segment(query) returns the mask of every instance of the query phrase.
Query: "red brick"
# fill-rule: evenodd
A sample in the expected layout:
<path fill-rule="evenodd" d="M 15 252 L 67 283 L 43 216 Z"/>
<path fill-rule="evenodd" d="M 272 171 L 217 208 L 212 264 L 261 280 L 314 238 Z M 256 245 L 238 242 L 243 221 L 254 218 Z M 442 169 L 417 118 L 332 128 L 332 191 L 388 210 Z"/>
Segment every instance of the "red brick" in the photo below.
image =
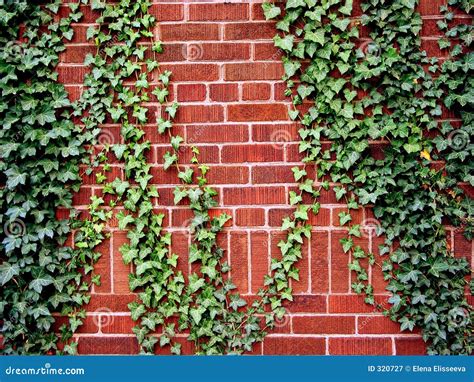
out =
<path fill-rule="evenodd" d="M 265 63 L 265 65 L 276 65 L 274 66 L 280 65 L 281 59 L 284 55 L 283 51 L 279 48 L 275 47 L 273 42 L 266 43 L 254 43 L 254 59 L 260 61 L 275 61 L 275 64 Z M 274 79 L 280 79 L 281 75 L 280 77 Z"/>
<path fill-rule="evenodd" d="M 110 337 L 86 336 L 80 337 L 78 340 L 78 354 L 138 354 L 138 344 L 135 335 L 128 337 L 118 337 L 114 336 Z"/>
<path fill-rule="evenodd" d="M 90 199 L 92 195 L 92 189 L 88 187 L 81 187 L 79 191 L 73 194 L 72 202 L 75 207 L 81 206 L 86 206 L 90 204 Z"/>
<path fill-rule="evenodd" d="M 274 84 L 274 99 L 278 101 L 286 101 L 290 102 L 291 98 L 286 96 L 285 97 L 286 84 L 283 82 L 278 82 Z"/>
<path fill-rule="evenodd" d="M 243 122 L 246 121 L 269 121 L 288 120 L 288 108 L 283 104 L 271 103 L 273 104 L 237 104 L 228 106 L 228 115 L 229 121 Z"/>
<path fill-rule="evenodd" d="M 294 333 L 299 334 L 355 334 L 355 316 L 294 316 L 292 320 Z"/>
<path fill-rule="evenodd" d="M 252 140 L 259 142 L 271 142 L 283 144 L 289 142 L 295 142 L 299 141 L 298 134 L 298 129 L 299 127 L 295 124 L 254 124 L 252 127 Z"/>
<path fill-rule="evenodd" d="M 135 295 L 130 293 L 121 295 L 119 294 L 115 295 L 107 294 L 92 294 L 89 304 L 84 307 L 87 311 L 91 312 L 99 310 L 103 310 L 104 308 L 109 309 L 114 312 L 129 312 L 127 305 L 136 299 Z"/>
<path fill-rule="evenodd" d="M 198 44 L 190 44 L 187 49 L 187 54 L 186 54 L 188 61 L 235 61 L 248 60 L 250 57 L 250 44 L 234 43 L 200 43 Z"/>
<path fill-rule="evenodd" d="M 128 283 L 130 271 L 130 265 L 125 265 L 122 259 L 122 255 L 119 250 L 122 245 L 129 242 L 126 232 L 121 232 L 115 231 L 112 236 L 112 251 L 113 267 L 113 290 L 114 294 L 129 294 L 130 292 Z"/>
<path fill-rule="evenodd" d="M 181 84 L 183 85 L 178 85 L 177 90 L 177 96 L 179 102 L 188 101 L 201 101 L 205 100 L 206 96 L 206 86 L 203 84 Z"/>
<path fill-rule="evenodd" d="M 155 17 L 157 21 L 174 21 L 183 20 L 184 16 L 183 5 L 181 4 L 154 4 L 149 8 L 149 13 Z"/>
<path fill-rule="evenodd" d="M 389 338 L 371 338 L 329 338 L 329 354 L 334 355 L 392 355 L 392 340 Z"/>
<path fill-rule="evenodd" d="M 291 216 L 295 209 L 293 208 L 274 208 L 270 209 L 268 214 L 269 218 L 268 224 L 272 227 L 280 227 L 282 223 L 283 218 Z"/>
<path fill-rule="evenodd" d="M 263 288 L 264 284 L 264 276 L 268 274 L 269 268 L 268 254 L 269 241 L 269 237 L 268 232 L 262 231 L 258 231 L 254 232 L 251 232 L 251 293 L 257 293 L 260 288 Z"/>
<path fill-rule="evenodd" d="M 357 295 L 329 295 L 329 313 L 375 313 L 378 311 L 374 307 L 369 305 L 364 302 L 364 297 Z"/>
<path fill-rule="evenodd" d="M 250 187 L 242 188 L 235 187 L 233 188 L 224 188 L 224 201 L 225 205 L 260 205 L 283 204 L 285 201 L 285 191 L 283 187 L 268 187 L 248 188 Z"/>
<path fill-rule="evenodd" d="M 235 222 L 237 226 L 243 226 L 247 227 L 252 226 L 263 226 L 265 223 L 265 212 L 263 209 L 251 208 L 241 208 L 236 210 L 235 217 Z"/>
<path fill-rule="evenodd" d="M 178 108 L 178 111 L 176 117 L 176 122 L 181 123 L 197 123 L 201 122 L 205 123 L 214 122 L 220 122 L 224 120 L 223 107 L 220 105 L 183 105 Z"/>
<path fill-rule="evenodd" d="M 227 145 L 222 148 L 222 163 L 236 163 L 259 162 L 268 162 L 283 161 L 283 152 L 274 146 L 264 144 L 256 145 L 247 144 L 249 145 Z"/>
<path fill-rule="evenodd" d="M 270 99 L 271 93 L 271 85 L 267 83 L 244 83 L 243 86 L 243 91 L 242 100 L 266 100 Z"/>
<path fill-rule="evenodd" d="M 107 315 L 105 313 L 105 317 L 101 319 L 101 332 L 104 333 L 127 334 L 133 334 L 132 329 L 139 322 L 134 322 L 129 315 L 123 316 L 125 315 L 119 315 L 121 316 L 111 314 Z"/>
<path fill-rule="evenodd" d="M 214 64 L 193 63 L 191 64 L 172 64 L 174 65 L 166 64 L 161 66 L 162 70 L 169 70 L 172 72 L 171 81 L 176 82 L 185 82 L 208 81 L 213 81 L 219 79 L 219 72 L 218 65 Z"/>
<path fill-rule="evenodd" d="M 472 256 L 473 249 L 472 246 L 472 241 L 465 238 L 464 234 L 460 232 L 456 232 L 454 235 L 454 250 L 456 257 L 465 257 L 469 264 Z"/>
<path fill-rule="evenodd" d="M 394 322 L 387 317 L 381 316 L 358 316 L 358 334 L 399 334 L 401 333 L 399 324 Z"/>
<path fill-rule="evenodd" d="M 295 266 L 299 271 L 299 280 L 291 280 L 291 286 L 295 294 L 296 293 L 308 293 L 309 287 L 309 261 L 308 246 L 308 242 L 309 241 L 305 240 L 302 246 L 301 250 L 302 254 L 302 258 L 298 260 Z"/>
<path fill-rule="evenodd" d="M 328 232 L 313 232 L 311 239 L 311 275 L 312 279 L 311 288 L 311 293 L 326 293 L 329 289 L 328 246 Z"/>
<path fill-rule="evenodd" d="M 177 270 L 181 271 L 186 276 L 189 272 L 189 264 L 188 259 L 189 249 L 189 245 L 188 243 L 189 237 L 187 232 L 172 232 L 172 238 L 171 253 L 176 253 L 179 257 L 177 266 Z M 173 217 L 174 219 L 174 212 Z"/>
<path fill-rule="evenodd" d="M 247 22 L 243 23 L 230 23 L 224 24 L 224 40 L 259 40 L 264 39 L 271 40 L 276 33 L 275 24 L 270 22 Z"/>
<path fill-rule="evenodd" d="M 185 229 L 187 232 L 189 228 L 194 215 L 192 211 L 188 208 L 183 209 L 182 208 L 178 209 L 173 209 L 172 212 L 172 225 L 174 228 L 178 228 Z M 182 237 L 178 237 L 176 238 L 180 241 L 185 239 Z M 187 244 L 186 247 L 187 249 Z"/>
<path fill-rule="evenodd" d="M 349 253 L 344 253 L 339 240 L 348 236 L 346 232 L 332 232 L 331 237 L 331 269 L 331 291 L 334 293 L 346 293 L 350 291 L 350 287 L 349 283 L 350 279 L 350 272 L 348 268 L 348 265 L 351 261 Z"/>
<path fill-rule="evenodd" d="M 315 214 L 311 213 L 309 217 L 309 221 L 313 228 L 324 227 L 329 227 L 331 224 L 331 210 L 332 209 L 328 208 L 321 207 L 318 212 L 319 213 Z"/>
<path fill-rule="evenodd" d="M 81 46 L 73 45 L 68 45 L 65 51 L 60 54 L 60 62 L 65 63 L 69 63 L 80 64 L 84 63 L 85 56 L 90 53 L 91 54 L 95 54 L 97 47 L 90 45 L 79 45 Z"/>
<path fill-rule="evenodd" d="M 248 183 L 249 179 L 249 171 L 248 167 L 238 166 L 227 166 L 223 167 L 212 167 L 207 176 L 209 183 L 213 185 L 222 184 L 244 184 Z"/>
<path fill-rule="evenodd" d="M 199 41 L 206 40 L 219 40 L 219 28 L 218 24 L 213 24 L 205 23 L 201 24 L 195 23 L 184 23 L 182 24 L 162 24 L 158 26 L 159 35 L 162 40 L 167 41 L 191 41 L 195 40 Z"/>
<path fill-rule="evenodd" d="M 285 302 L 284 306 L 292 313 L 326 313 L 327 309 L 326 296 L 322 295 L 295 295 L 293 298 L 293 302 Z"/>
<path fill-rule="evenodd" d="M 263 343 L 263 353 L 266 355 L 320 355 L 325 354 L 325 338 L 303 337 L 281 336 L 267 336 Z"/>
<path fill-rule="evenodd" d="M 211 4 L 189 4 L 189 19 L 192 21 L 198 21 L 202 20 L 206 21 L 223 20 L 245 20 L 249 18 L 249 5 L 245 4 L 225 3 L 226 4 L 213 3 Z"/>
<path fill-rule="evenodd" d="M 395 341 L 396 355 L 426 355 L 426 345 L 422 338 L 396 338 Z"/>
<path fill-rule="evenodd" d="M 219 163 L 219 147 L 215 146 L 202 146 L 192 145 L 197 147 L 200 152 L 199 159 L 201 163 Z M 191 146 L 181 146 L 180 151 L 180 164 L 189 164 L 194 154 L 192 152 Z M 156 147 L 156 153 L 157 163 L 163 163 L 163 156 L 166 152 L 170 150 L 169 146 Z M 163 190 L 160 190 L 160 200 L 163 202 L 165 195 L 163 194 Z"/>
<path fill-rule="evenodd" d="M 371 284 L 373 285 L 375 293 L 387 293 L 386 288 L 388 281 L 384 280 L 384 274 L 380 266 L 372 265 L 371 280 Z M 384 243 L 384 237 L 378 237 L 372 236 L 372 251 L 375 255 L 375 256 L 379 255 L 379 245 Z"/>
<path fill-rule="evenodd" d="M 219 125 L 190 125 L 186 127 L 187 144 L 202 143 L 238 142 L 245 142 L 249 140 L 249 129 L 248 125 L 223 125 L 217 124 Z"/>
<path fill-rule="evenodd" d="M 281 78 L 284 73 L 282 63 L 240 63 L 238 64 L 224 64 L 224 72 L 225 80 L 230 81 L 244 81 L 251 80 L 249 81 L 262 80 L 276 80 Z"/>
<path fill-rule="evenodd" d="M 363 210 L 361 209 L 348 211 L 348 209 L 346 208 L 334 208 L 333 211 L 332 221 L 334 226 L 339 226 L 340 228 L 340 221 L 339 214 L 342 212 L 350 212 L 352 219 L 349 224 L 361 224 L 363 220 Z M 346 227 L 348 226 L 346 222 Z"/>
<path fill-rule="evenodd" d="M 210 84 L 210 99 L 213 101 L 225 102 L 236 101 L 238 100 L 238 84 Z"/>
<path fill-rule="evenodd" d="M 94 285 L 94 293 L 111 293 L 111 272 L 110 274 L 111 266 L 110 261 L 111 257 L 110 250 L 110 239 L 106 239 L 94 249 L 102 254 L 98 261 L 94 266 L 94 274 L 100 275 L 100 279 L 101 283 L 100 286 Z"/>
<path fill-rule="evenodd" d="M 252 168 L 252 183 L 256 184 L 277 183 L 295 183 L 293 173 L 290 169 L 294 166 L 257 166 Z"/>
<path fill-rule="evenodd" d="M 81 22 L 86 23 L 94 23 L 96 20 L 100 15 L 99 11 L 92 11 L 90 7 L 88 6 L 80 6 L 80 8 L 79 8 L 83 15 Z M 70 9 L 68 5 L 64 4 L 63 6 L 60 6 L 59 11 L 55 17 L 54 17 L 56 20 L 60 18 L 67 17 L 70 12 Z"/>
<path fill-rule="evenodd" d="M 158 167 L 153 167 L 150 169 L 150 173 L 153 177 L 151 180 L 151 184 L 174 184 L 178 183 L 178 179 L 177 177 L 178 173 L 177 168 L 173 167 L 165 171 L 162 166 Z"/>
<path fill-rule="evenodd" d="M 240 293 L 249 293 L 248 278 L 248 236 L 247 232 L 231 231 L 230 236 L 230 256 L 231 276 L 232 280 L 237 287 Z"/>
<path fill-rule="evenodd" d="M 82 318 L 83 324 L 78 327 L 76 333 L 81 334 L 95 334 L 99 332 L 99 324 L 97 318 L 93 317 L 92 315 L 88 314 L 84 320 Z M 69 317 L 65 316 L 61 316 L 59 317 L 55 317 L 55 321 L 53 325 L 53 329 L 55 333 L 60 333 L 60 329 L 62 325 L 69 326 Z"/>
<path fill-rule="evenodd" d="M 58 66 L 56 69 L 59 75 L 58 77 L 58 81 L 64 84 L 76 84 L 80 83 L 81 85 L 84 81 L 84 78 L 87 73 L 89 73 L 89 68 L 84 66 L 74 65 L 76 66 Z"/>
<path fill-rule="evenodd" d="M 421 15 L 439 15 L 440 13 L 440 7 L 446 3 L 446 0 L 423 0 L 425 1 L 420 1 L 418 6 L 417 7 L 417 11 L 421 13 Z"/>

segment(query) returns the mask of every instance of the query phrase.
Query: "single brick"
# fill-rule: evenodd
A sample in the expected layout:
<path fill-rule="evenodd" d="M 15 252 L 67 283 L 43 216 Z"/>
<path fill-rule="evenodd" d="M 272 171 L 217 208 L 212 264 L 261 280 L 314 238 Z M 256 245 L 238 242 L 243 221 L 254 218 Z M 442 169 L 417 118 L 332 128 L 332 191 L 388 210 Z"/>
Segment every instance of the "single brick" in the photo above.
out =
<path fill-rule="evenodd" d="M 238 84 L 210 84 L 210 99 L 213 101 L 226 102 L 237 101 L 239 96 L 238 95 Z"/>
<path fill-rule="evenodd" d="M 263 226 L 265 223 L 265 210 L 258 208 L 238 208 L 235 213 L 235 224 L 238 226 L 242 226 L 246 227 L 251 226 Z"/>
<path fill-rule="evenodd" d="M 282 64 L 269 62 L 270 63 L 261 62 L 257 63 L 246 63 L 224 64 L 224 77 L 226 81 L 244 81 L 267 80 L 277 80 L 281 78 L 284 73 Z"/>
<path fill-rule="evenodd" d="M 231 274 L 232 280 L 237 287 L 240 293 L 248 293 L 248 275 L 249 271 L 248 266 L 248 236 L 247 232 L 231 231 L 230 234 L 230 258 Z"/>
<path fill-rule="evenodd" d="M 392 355 L 392 339 L 388 338 L 375 338 L 371 337 L 367 338 L 353 338 L 350 337 L 346 338 L 329 338 L 329 354 L 332 355 Z"/>
<path fill-rule="evenodd" d="M 264 284 L 264 276 L 268 274 L 269 268 L 268 250 L 269 244 L 269 237 L 268 232 L 262 231 L 258 231 L 254 232 L 251 232 L 251 293 L 257 293 L 260 288 L 263 288 Z"/>
<path fill-rule="evenodd" d="M 207 21 L 230 20 L 247 20 L 249 17 L 249 4 L 244 4 L 228 3 L 222 4 L 216 3 L 210 4 L 189 4 L 189 19 L 192 21 Z"/>
<path fill-rule="evenodd" d="M 285 200 L 285 191 L 283 187 L 243 187 L 245 188 L 237 187 L 232 188 L 224 188 L 223 192 L 224 194 L 224 203 L 227 205 L 260 205 L 283 204 Z"/>
<path fill-rule="evenodd" d="M 263 353 L 266 355 L 320 355 L 325 354 L 325 338 L 303 337 L 281 336 L 270 335 L 265 338 L 263 344 Z"/>
<path fill-rule="evenodd" d="M 228 106 L 228 117 L 229 121 L 241 122 L 252 121 L 272 121 L 285 120 L 289 119 L 287 106 L 284 104 L 270 103 L 272 104 L 237 104 Z"/>
<path fill-rule="evenodd" d="M 224 125 L 218 124 L 216 125 L 188 125 L 186 128 L 187 144 L 202 143 L 240 142 L 245 142 L 249 140 L 249 129 L 248 125 L 237 124 L 233 125 Z"/>
<path fill-rule="evenodd" d="M 293 316 L 293 331 L 297 334 L 355 334 L 355 316 L 341 316 L 319 315 L 317 316 Z"/>
<path fill-rule="evenodd" d="M 206 97 L 206 86 L 203 84 L 179 84 L 177 88 L 177 96 L 179 102 L 192 101 L 204 101 Z"/>
<path fill-rule="evenodd" d="M 157 27 L 159 36 L 164 41 L 189 41 L 218 40 L 219 38 L 219 28 L 218 24 L 201 23 L 180 23 L 178 24 L 162 24 Z"/>
<path fill-rule="evenodd" d="M 242 100 L 266 100 L 270 99 L 271 95 L 271 85 L 268 83 L 243 83 L 243 89 Z"/>
<path fill-rule="evenodd" d="M 257 145 L 245 144 L 239 145 L 227 145 L 222 148 L 222 162 L 227 163 L 236 163 L 259 162 L 275 162 L 283 160 L 283 152 L 272 145 L 261 144 Z"/>

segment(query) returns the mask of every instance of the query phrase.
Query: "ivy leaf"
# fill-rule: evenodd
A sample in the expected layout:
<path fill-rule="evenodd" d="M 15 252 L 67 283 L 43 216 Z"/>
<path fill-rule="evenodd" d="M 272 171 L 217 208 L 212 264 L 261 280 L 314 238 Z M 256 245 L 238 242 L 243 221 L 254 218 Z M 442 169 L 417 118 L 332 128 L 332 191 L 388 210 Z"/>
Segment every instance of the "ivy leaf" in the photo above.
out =
<path fill-rule="evenodd" d="M 19 265 L 15 263 L 11 264 L 7 262 L 2 263 L 4 264 L 0 264 L 0 284 L 3 286 L 15 276 L 19 275 L 20 273 L 20 269 Z"/>
<path fill-rule="evenodd" d="M 343 226 L 352 220 L 350 213 L 343 211 L 338 214 L 339 218 L 340 225 Z"/>
<path fill-rule="evenodd" d="M 315 31 L 307 31 L 305 34 L 304 39 L 310 41 L 320 44 L 322 47 L 325 43 L 325 33 L 324 29 L 319 29 Z"/>
<path fill-rule="evenodd" d="M 26 181 L 27 174 L 25 173 L 20 173 L 18 167 L 14 166 L 16 167 L 12 167 L 5 171 L 5 175 L 8 177 L 7 180 L 6 184 L 8 189 L 12 190 L 13 189 L 19 185 L 25 185 Z"/>
<path fill-rule="evenodd" d="M 263 2 L 262 6 L 266 20 L 272 19 L 280 15 L 281 13 L 281 9 L 273 4 L 271 3 L 266 3 L 268 2 L 264 3 Z"/>
<path fill-rule="evenodd" d="M 281 36 L 276 35 L 274 38 L 274 42 L 275 46 L 289 52 L 292 48 L 293 46 L 294 36 L 292 35 L 287 35 L 283 38 L 279 37 Z"/>
<path fill-rule="evenodd" d="M 44 287 L 52 284 L 54 280 L 53 279 L 50 275 L 45 274 L 44 272 L 40 272 L 29 284 L 29 288 L 34 290 L 38 293 L 41 293 L 43 288 Z"/>

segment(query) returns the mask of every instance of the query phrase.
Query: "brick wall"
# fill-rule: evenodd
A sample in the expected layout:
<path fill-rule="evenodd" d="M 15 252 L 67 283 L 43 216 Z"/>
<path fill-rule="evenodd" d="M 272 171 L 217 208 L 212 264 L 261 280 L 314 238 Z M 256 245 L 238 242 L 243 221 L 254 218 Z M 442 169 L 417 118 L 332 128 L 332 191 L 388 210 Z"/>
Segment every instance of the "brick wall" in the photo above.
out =
<path fill-rule="evenodd" d="M 274 23 L 265 21 L 259 2 L 232 1 L 228 2 L 168 1 L 155 0 L 151 10 L 159 21 L 154 34 L 164 41 L 165 52 L 159 56 L 164 68 L 172 70 L 172 95 L 181 105 L 174 128 L 184 136 L 186 144 L 198 146 L 202 154 L 201 161 L 210 165 L 209 181 L 219 192 L 221 210 L 234 216 L 220 240 L 233 267 L 232 276 L 241 293 L 251 299 L 263 282 L 263 275 L 267 272 L 270 257 L 278 254 L 277 242 L 283 237 L 279 229 L 281 218 L 289 214 L 288 191 L 294 187 L 291 167 L 300 163 L 297 147 L 297 126 L 287 116 L 289 101 L 283 97 L 282 68 L 279 51 L 273 47 Z M 342 251 L 339 242 L 345 231 L 338 226 L 337 215 L 343 206 L 337 203 L 332 192 L 325 192 L 321 196 L 322 211 L 312 222 L 315 228 L 312 238 L 305 248 L 305 255 L 299 265 L 301 282 L 294 283 L 295 301 L 288 306 L 288 315 L 253 353 L 260 354 L 417 354 L 425 352 L 419 333 L 401 334 L 398 326 L 374 311 L 350 290 L 351 275 L 347 268 L 348 258 Z M 126 233 L 110 226 L 111 238 L 99 247 L 103 255 L 96 268 L 102 276 L 102 285 L 94 290 L 85 325 L 79 331 L 79 352 L 86 354 L 136 353 L 137 346 L 127 305 L 134 297 L 128 290 L 129 267 L 123 264 L 118 249 L 126 240 Z M 166 173 L 160 168 L 161 158 L 168 145 L 157 133 L 154 125 L 147 126 L 147 136 L 153 146 L 148 159 L 155 164 L 153 181 L 158 186 L 161 196 L 157 209 L 166 213 L 166 223 L 173 234 L 173 250 L 180 255 L 180 268 L 188 272 L 186 223 L 191 216 L 187 207 L 174 207 L 171 194 L 177 175 L 172 171 Z M 80 94 L 83 75 L 87 70 L 82 64 L 86 53 L 96 50 L 86 42 L 86 28 L 95 22 L 96 14 L 85 8 L 85 19 L 75 27 L 76 35 L 64 54 L 59 68 L 60 80 L 66 84 L 73 99 Z M 424 17 L 423 46 L 431 55 L 438 55 L 436 21 L 441 0 L 421 0 L 420 10 Z M 74 199 L 79 209 L 85 207 L 91 195 L 101 193 L 90 177 Z M 450 244 L 459 254 L 472 257 L 472 245 L 459 234 L 451 233 Z M 100 138 L 104 142 L 119 142 L 119 126 L 106 125 Z M 380 240 L 369 229 L 359 243 L 366 249 L 375 251 Z M 384 293 L 384 283 L 381 274 L 374 269 L 370 276 L 378 294 Z M 373 221 L 371 211 L 365 210 L 355 220 L 370 225 Z M 183 336 L 184 352 L 192 352 L 191 346 Z M 114 165 L 114 177 L 121 174 L 121 165 Z M 182 158 L 189 161 L 189 149 Z"/>

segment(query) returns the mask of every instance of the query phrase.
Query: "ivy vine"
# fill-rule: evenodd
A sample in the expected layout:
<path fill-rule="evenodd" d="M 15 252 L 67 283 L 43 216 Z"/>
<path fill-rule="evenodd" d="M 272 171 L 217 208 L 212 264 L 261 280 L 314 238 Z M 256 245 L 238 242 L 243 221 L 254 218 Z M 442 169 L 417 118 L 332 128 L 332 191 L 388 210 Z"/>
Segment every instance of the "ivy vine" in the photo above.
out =
<path fill-rule="evenodd" d="M 52 1 L 42 5 L 35 2 L 6 0 L 1 2 L 0 13 L 1 30 L 0 35 L 0 118 L 1 122 L 0 143 L 0 178 L 0 222 L 2 226 L 0 281 L 1 286 L 0 319 L 2 323 L 3 345 L 2 354 L 16 354 L 75 353 L 77 344 L 71 339 L 73 334 L 86 315 L 81 306 L 89 301 L 91 285 L 100 283 L 98 275 L 91 276 L 93 264 L 99 256 L 92 252 L 76 251 L 66 244 L 73 225 L 80 228 L 75 211 L 71 209 L 73 192 L 78 191 L 81 181 L 80 166 L 88 156 L 86 146 L 95 138 L 92 133 L 73 123 L 72 114 L 73 109 L 64 86 L 57 82 L 58 74 L 55 69 L 59 61 L 59 53 L 65 49 L 63 41 L 73 38 L 72 22 L 80 21 L 79 3 L 69 3 L 69 16 L 61 18 L 56 17 L 61 1 Z M 53 311 L 67 317 L 68 323 L 61 326 L 59 336 L 55 332 Z M 57 215 L 59 209 L 72 211 L 69 216 Z"/>
<path fill-rule="evenodd" d="M 304 156 L 304 168 L 293 168 L 295 180 L 299 183 L 300 193 L 291 193 L 290 200 L 297 209 L 293 217 L 284 220 L 284 227 L 290 230 L 284 248 L 294 248 L 293 232 L 309 220 L 307 211 L 318 212 L 319 187 L 333 187 L 337 200 L 345 201 L 348 209 L 339 214 L 340 225 L 347 227 L 347 237 L 341 239 L 342 248 L 348 256 L 349 268 L 354 274 L 353 290 L 366 296 L 365 301 L 381 310 L 393 320 L 399 322 L 403 331 L 420 327 L 430 354 L 470 354 L 472 350 L 472 308 L 466 302 L 464 294 L 469 265 L 464 258 L 454 257 L 447 241 L 446 221 L 462 230 L 470 239 L 472 228 L 472 200 L 464 194 L 459 182 L 473 183 L 470 171 L 472 118 L 469 114 L 473 99 L 468 80 L 472 65 L 472 55 L 457 44 L 450 55 L 460 60 L 448 60 L 441 66 L 442 74 L 436 79 L 422 68 L 423 63 L 437 72 L 436 59 L 429 59 L 421 49 L 420 35 L 422 20 L 415 8 L 419 1 L 411 0 L 386 1 L 378 0 L 362 3 L 363 14 L 359 21 L 352 22 L 352 0 L 288 0 L 284 15 L 276 25 L 283 34 L 275 36 L 275 45 L 286 53 L 283 60 L 287 85 L 286 95 L 291 96 L 295 107 L 289 117 L 302 121 L 300 151 Z M 385 237 L 378 254 L 367 253 L 355 242 L 362 236 L 360 225 L 352 222 L 352 213 L 365 206 L 372 207 L 376 218 L 381 221 L 376 233 Z M 391 295 L 389 310 L 384 302 L 375 298 L 369 275 L 380 267 Z M 464 124 L 458 131 L 448 123 L 437 123 L 441 113 L 440 99 L 445 99 L 447 106 L 461 112 Z M 454 147 L 443 135 L 452 134 L 469 134 L 465 145 Z M 268 3 L 263 5 L 266 18 L 275 18 L 281 14 L 281 8 Z M 457 37 L 460 33 L 468 42 L 470 27 L 462 26 L 448 31 L 447 37 Z M 370 40 L 358 47 L 359 23 L 369 29 Z M 305 114 L 299 106 L 307 99 L 313 104 Z M 374 153 L 371 142 L 384 146 L 383 154 Z M 312 180 L 305 169 L 314 165 L 317 178 Z M 435 166 L 437 160 L 443 161 L 444 172 Z M 448 20 L 454 16 L 445 9 Z M 302 60 L 309 60 L 309 65 L 302 65 Z M 444 49 L 451 45 L 444 41 Z"/>
<path fill-rule="evenodd" d="M 170 71 L 161 71 L 157 58 L 163 47 L 153 36 L 154 17 L 148 12 L 151 2 L 123 0 L 111 5 L 99 0 L 81 1 L 100 13 L 97 24 L 88 28 L 87 37 L 98 47 L 95 55 L 87 55 L 85 62 L 90 68 L 80 100 L 71 105 L 54 69 L 65 41 L 73 38 L 71 23 L 80 20 L 79 3 L 69 3 L 70 14 L 54 22 L 60 0 L 41 5 L 6 0 L 0 10 L 1 103 L 0 168 L 2 175 L 0 223 L 4 225 L 0 271 L 2 290 L 1 315 L 5 353 L 75 353 L 77 345 L 72 337 L 86 315 L 81 306 L 89 301 L 91 284 L 100 285 L 100 277 L 92 271 L 100 255 L 93 249 L 107 237 L 107 222 L 115 215 L 121 230 L 127 230 L 128 243 L 119 248 L 125 263 L 134 265 L 128 281 L 137 298 L 129 307 L 142 353 L 155 353 L 157 344 L 179 355 L 182 345 L 177 335 L 187 331 L 197 354 L 240 354 L 251 350 L 285 314 L 284 301 L 293 299 L 291 283 L 299 278 L 297 263 L 302 257 L 302 244 L 312 235 L 309 214 L 318 214 L 320 191 L 333 189 L 337 199 L 346 202 L 347 210 L 339 213 L 340 225 L 347 227 L 347 236 L 340 241 L 355 278 L 351 288 L 407 330 L 420 326 L 430 354 L 471 354 L 473 310 L 463 298 L 469 266 L 464 258 L 454 257 L 447 240 L 446 221 L 472 238 L 472 201 L 463 192 L 463 184 L 472 185 L 472 52 L 472 25 L 452 25 L 454 6 L 468 13 L 472 8 L 467 1 L 451 0 L 441 9 L 446 18 L 437 25 L 447 36 L 438 42 L 450 56 L 440 64 L 421 50 L 421 17 L 415 10 L 417 0 L 374 0 L 364 3 L 361 21 L 352 20 L 352 0 L 287 0 L 283 18 L 279 6 L 263 4 L 266 18 L 280 17 L 275 45 L 286 52 L 283 62 L 288 95 L 295 106 L 289 117 L 302 121 L 300 151 L 304 155 L 303 164 L 292 169 L 299 189 L 289 195 L 296 212 L 283 220 L 282 228 L 288 236 L 278 244 L 282 256 L 273 259 L 257 299 L 248 303 L 237 292 L 218 238 L 230 216 L 212 213 L 218 192 L 207 183 L 208 166 L 199 163 L 199 151 L 194 147 L 191 165 L 179 164 L 184 139 L 173 133 L 173 120 L 178 112 L 178 103 L 168 103 Z M 188 204 L 193 214 L 189 228 L 191 235 L 189 258 L 193 270 L 188 276 L 178 270 L 178 256 L 171 252 L 171 235 L 164 226 L 165 215 L 154 212 L 160 200 L 146 156 L 151 146 L 143 127 L 154 122 L 150 115 L 156 102 L 159 106 L 156 119 L 157 131 L 169 137 L 171 148 L 163 157 L 165 171 L 175 167 L 180 185 L 174 189 L 174 204 Z M 360 225 L 353 222 L 352 212 L 371 206 L 380 223 L 376 233 L 385 239 L 378 254 L 367 253 L 355 243 L 362 235 Z M 79 221 L 77 212 L 71 209 L 72 193 L 80 188 L 82 163 L 90 164 L 84 174 L 94 175 L 103 192 L 92 197 L 86 218 Z M 388 284 L 390 310 L 375 294 L 369 278 L 380 267 Z M 120 126 L 121 142 L 96 146 L 103 124 L 111 121 Z M 461 118 L 461 124 L 437 121 L 443 115 L 439 100 Z M 57 336 L 53 331 L 54 311 L 69 317 Z M 123 175 L 108 182 L 111 163 L 123 163 Z M 370 40 L 358 47 L 360 22 L 370 30 Z M 57 209 L 72 211 L 68 219 L 56 220 Z M 74 229 L 74 249 L 64 244 Z M 384 147 L 382 155 L 374 152 L 372 142 Z M 316 179 L 310 177 L 309 167 L 316 167 Z"/>
<path fill-rule="evenodd" d="M 91 65 L 91 74 L 85 78 L 89 93 L 93 95 L 89 106 L 103 114 L 102 122 L 107 118 L 120 125 L 123 142 L 106 147 L 102 159 L 111 151 L 117 161 L 124 162 L 124 176 L 107 183 L 105 172 L 111 166 L 104 162 L 104 171 L 96 173 L 97 184 L 103 184 L 103 195 L 113 196 L 108 205 L 115 211 L 120 230 L 126 230 L 129 241 L 120 248 L 124 262 L 134 266 L 129 278 L 130 290 L 137 293 L 137 300 L 129 304 L 132 319 L 138 323 L 133 329 L 143 353 L 155 353 L 157 345 L 169 348 L 172 353 L 180 354 L 182 344 L 177 339 L 178 334 L 189 331 L 188 340 L 193 342 L 196 354 L 239 354 L 252 349 L 285 313 L 281 300 L 292 300 L 289 278 L 298 279 L 298 273 L 294 265 L 301 256 L 301 250 L 286 251 L 282 259 L 272 261 L 272 275 L 267 276 L 264 289 L 259 292 L 260 297 L 249 306 L 240 296 L 229 276 L 230 267 L 226 261 L 224 251 L 218 244 L 218 236 L 230 216 L 223 214 L 211 215 L 210 210 L 217 206 L 215 190 L 207 184 L 208 167 L 199 163 L 197 148 L 192 148 L 193 156 L 191 166 L 180 166 L 179 160 L 184 138 L 172 133 L 173 120 L 178 112 L 178 103 L 168 103 L 170 71 L 161 71 L 157 59 L 162 50 L 161 43 L 153 40 L 151 30 L 155 20 L 147 11 L 151 3 L 144 1 L 132 2 L 124 0 L 116 4 L 93 3 L 92 8 L 101 12 L 98 22 L 99 27 L 90 27 L 86 35 L 97 44 L 97 54 L 86 57 L 86 64 Z M 153 183 L 146 154 L 150 147 L 142 126 L 150 123 L 151 102 L 161 104 L 155 126 L 159 133 L 168 135 L 171 147 L 162 158 L 164 171 L 175 167 L 180 184 L 174 191 L 174 204 L 188 202 L 193 215 L 189 228 L 192 240 L 188 258 L 196 271 L 184 276 L 177 268 L 178 256 L 170 251 L 171 235 L 163 225 L 165 215 L 153 212 L 160 197 Z M 101 121 L 94 120 L 93 126 L 99 126 Z"/>

